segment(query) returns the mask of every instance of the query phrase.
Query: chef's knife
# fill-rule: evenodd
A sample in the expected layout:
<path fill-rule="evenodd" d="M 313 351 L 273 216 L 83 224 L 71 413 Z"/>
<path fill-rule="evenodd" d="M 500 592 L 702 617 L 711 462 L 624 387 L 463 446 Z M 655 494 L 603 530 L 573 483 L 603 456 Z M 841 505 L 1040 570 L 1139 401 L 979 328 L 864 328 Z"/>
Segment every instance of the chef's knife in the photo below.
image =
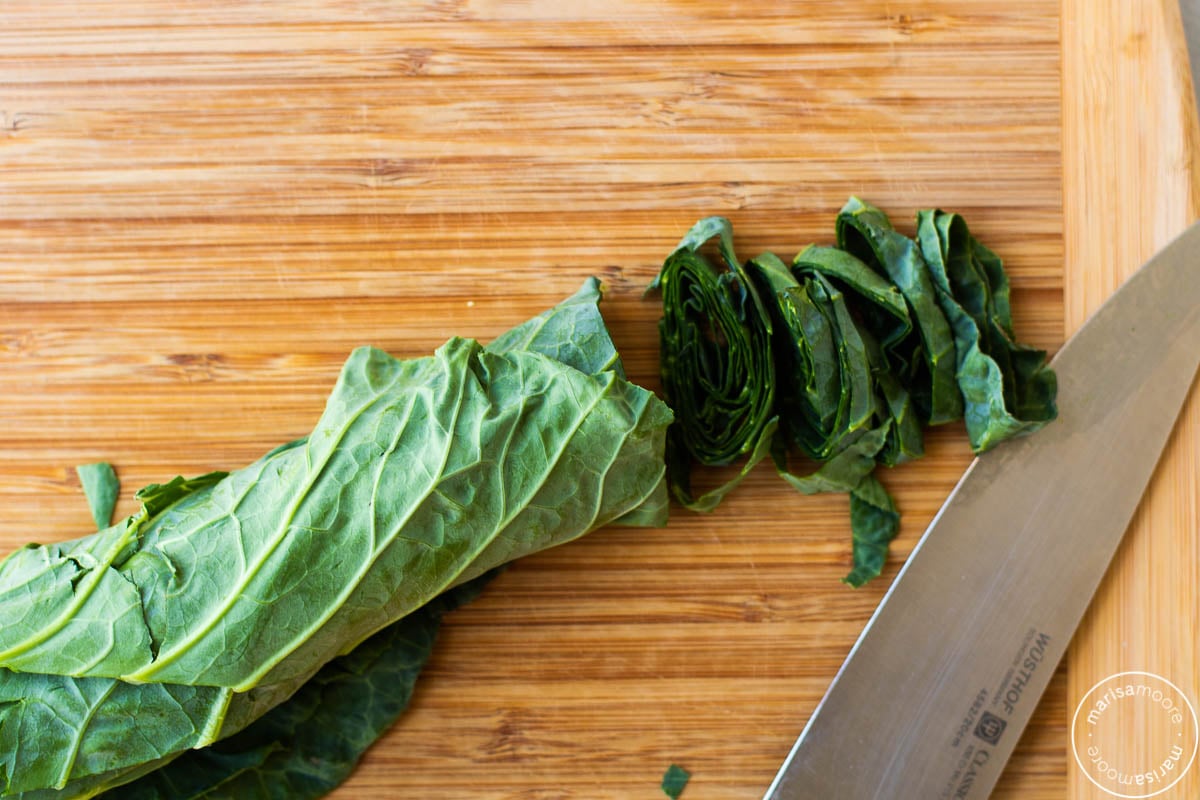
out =
<path fill-rule="evenodd" d="M 990 793 L 1093 596 L 1145 490 L 1200 365 L 1200 226 L 1198 222 L 1139 269 L 1060 350 L 1052 363 L 1059 380 L 1059 418 L 1033 436 L 1010 441 L 975 459 L 926 531 L 875 612 L 765 795 L 767 800 L 980 800 Z"/>

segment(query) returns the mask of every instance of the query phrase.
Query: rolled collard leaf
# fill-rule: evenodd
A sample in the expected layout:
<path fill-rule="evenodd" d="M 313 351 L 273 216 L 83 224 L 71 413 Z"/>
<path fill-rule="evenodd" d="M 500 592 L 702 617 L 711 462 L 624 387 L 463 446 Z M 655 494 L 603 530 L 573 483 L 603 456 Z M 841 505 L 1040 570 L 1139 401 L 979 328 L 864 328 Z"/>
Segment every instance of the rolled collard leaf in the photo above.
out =
<path fill-rule="evenodd" d="M 660 367 L 665 399 L 677 416 L 668 433 L 667 452 L 668 474 L 672 494 L 680 504 L 695 511 L 711 511 L 768 451 L 776 423 L 773 411 L 775 378 L 771 344 L 771 319 L 755 287 L 734 253 L 729 220 L 711 216 L 696 223 L 665 262 L 650 288 L 661 290 L 663 314 L 660 324 Z M 690 479 L 692 462 L 719 467 L 742 459 L 742 470 L 727 482 L 699 496 L 693 496 Z M 714 263 L 700 250 L 714 240 L 720 263 Z"/>
<path fill-rule="evenodd" d="M 189 748 L 205 746 L 242 729 L 293 694 L 326 663 L 450 589 L 522 555 L 564 542 L 651 504 L 665 523 L 663 441 L 672 413 L 653 394 L 622 379 L 610 369 L 592 375 L 534 350 L 491 351 L 468 339 L 451 339 L 431 357 L 401 361 L 370 347 L 352 353 L 312 435 L 270 452 L 246 469 L 143 489 L 141 512 L 99 533 L 72 542 L 22 548 L 0 564 L 0 642 L 0 761 L 5 795 L 61 790 L 54 797 L 85 797 L 143 774 Z M 591 280 L 582 292 L 598 300 L 598 285 Z M 504 343 L 540 341 L 522 334 Z"/>
<path fill-rule="evenodd" d="M 234 797 L 245 800 L 315 800 L 344 780 L 365 751 L 404 711 L 425 661 L 430 657 L 443 613 L 470 600 L 495 573 L 489 573 L 448 591 L 324 666 L 292 696 L 243 730 L 211 746 L 187 752 L 140 779 L 103 795 L 103 800 L 211 800 Z M 599 295 L 586 289 L 540 315 L 512 329 L 487 345 L 490 351 L 535 350 L 591 375 L 610 369 L 623 376 L 622 365 L 595 304 Z M 615 521 L 619 524 L 661 524 L 666 515 L 666 491 L 661 491 L 661 502 L 647 502 Z"/>
<path fill-rule="evenodd" d="M 957 354 L 957 379 L 964 401 L 964 418 L 971 446 L 976 453 L 983 452 L 1006 438 L 1036 430 L 1055 418 L 1057 383 L 1055 374 L 1047 365 L 1046 352 L 1018 344 L 1013 337 L 1008 281 L 1001 260 L 973 237 L 961 215 L 935 210 L 921 210 L 917 217 L 917 237 L 937 291 L 938 300 L 953 329 Z"/>
<path fill-rule="evenodd" d="M 955 343 L 950 326 L 938 302 L 932 281 L 917 244 L 911 239 L 895 231 L 886 215 L 876 208 L 853 196 L 838 214 L 835 227 L 839 248 L 855 256 L 894 283 L 907 301 L 914 324 L 914 334 L 897 339 L 876 333 L 896 375 L 911 394 L 925 423 L 940 424 L 959 419 L 964 409 L 955 378 L 956 368 Z"/>

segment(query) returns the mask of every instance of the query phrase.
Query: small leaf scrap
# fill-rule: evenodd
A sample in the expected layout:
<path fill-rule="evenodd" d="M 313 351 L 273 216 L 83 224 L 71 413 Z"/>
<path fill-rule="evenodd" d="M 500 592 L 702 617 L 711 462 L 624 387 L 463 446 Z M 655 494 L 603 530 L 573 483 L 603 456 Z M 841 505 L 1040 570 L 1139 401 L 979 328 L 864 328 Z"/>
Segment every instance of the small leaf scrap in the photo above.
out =
<path fill-rule="evenodd" d="M 97 529 L 101 530 L 109 526 L 119 492 L 119 481 L 111 464 L 104 462 L 97 462 L 77 466 L 75 469 L 82 487 Z"/>
<path fill-rule="evenodd" d="M 673 800 L 677 800 L 683 791 L 691 777 L 690 772 L 683 768 L 675 764 L 671 764 L 664 773 L 661 784 L 662 791 Z"/>

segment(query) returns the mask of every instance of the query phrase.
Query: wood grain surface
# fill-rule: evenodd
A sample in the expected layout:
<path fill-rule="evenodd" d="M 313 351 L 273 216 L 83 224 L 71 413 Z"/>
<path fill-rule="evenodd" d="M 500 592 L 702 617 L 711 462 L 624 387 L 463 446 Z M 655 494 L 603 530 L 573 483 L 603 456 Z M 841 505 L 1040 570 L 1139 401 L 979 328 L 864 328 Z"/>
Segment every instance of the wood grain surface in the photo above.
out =
<path fill-rule="evenodd" d="M 104 458 L 116 465 L 125 489 L 119 513 L 131 511 L 133 489 L 171 476 L 239 466 L 310 429 L 349 349 L 371 343 L 404 357 L 425 354 L 451 334 L 488 338 L 559 300 L 593 273 L 606 283 L 604 310 L 632 378 L 657 388 L 656 304 L 640 292 L 696 217 L 722 213 L 733 220 L 739 252 L 791 255 L 807 243 L 831 241 L 835 212 L 852 192 L 884 208 L 906 232 L 918 207 L 957 209 L 1009 266 L 1019 338 L 1053 351 L 1087 306 L 1064 306 L 1064 136 L 1063 10 L 1084 0 L 962 0 L 764 3 L 434 0 L 421 3 L 331 0 L 183 5 L 156 0 L 78 3 L 5 0 L 0 7 L 0 550 L 85 534 L 90 521 L 72 466 Z M 410 711 L 335 795 L 340 798 L 653 798 L 670 762 L 693 771 L 686 799 L 759 797 L 912 546 L 971 459 L 960 425 L 932 432 L 926 458 L 883 475 L 905 517 L 885 576 L 857 592 L 837 582 L 850 562 L 845 498 L 798 496 L 763 469 L 709 517 L 677 511 L 665 530 L 609 529 L 517 563 L 475 603 L 451 616 Z M 995 797 L 1058 800 L 1068 791 L 1068 674 L 1060 668 Z M 1070 281 L 1090 281 L 1093 259 L 1069 257 Z M 1103 161 L 1111 141 L 1087 141 L 1087 156 Z"/>
<path fill-rule="evenodd" d="M 1200 166 L 1196 162 L 1200 133 L 1177 0 L 1063 0 L 1063 142 L 1066 333 L 1071 334 L 1130 273 L 1200 216 Z M 1086 702 L 1093 686 L 1118 673 L 1148 672 L 1174 683 L 1195 706 L 1200 696 L 1200 655 L 1197 648 L 1200 614 L 1200 394 L 1193 390 L 1136 516 L 1066 656 L 1069 711 Z M 1095 727 L 1098 744 L 1114 761 L 1140 768 L 1161 764 L 1182 732 L 1156 717 L 1141 718 L 1127 712 L 1114 724 Z M 1070 763 L 1068 797 L 1072 800 L 1107 800 L 1115 787 L 1099 776 L 1083 751 L 1085 771 Z M 1200 796 L 1200 771 L 1194 763 L 1176 785 L 1155 795 L 1163 800 L 1194 800 Z M 1157 787 L 1133 787 L 1122 793 L 1145 797 Z"/>

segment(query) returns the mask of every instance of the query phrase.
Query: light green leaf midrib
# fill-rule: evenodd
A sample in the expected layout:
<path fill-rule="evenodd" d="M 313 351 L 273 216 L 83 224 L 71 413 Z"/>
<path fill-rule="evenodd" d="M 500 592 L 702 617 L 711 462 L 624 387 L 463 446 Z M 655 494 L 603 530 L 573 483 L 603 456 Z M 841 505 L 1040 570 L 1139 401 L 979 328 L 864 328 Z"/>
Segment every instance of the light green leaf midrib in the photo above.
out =
<path fill-rule="evenodd" d="M 246 588 L 260 572 L 269 558 L 278 548 L 284 539 L 299 508 L 323 472 L 329 461 L 337 451 L 336 444 L 343 440 L 349 430 L 360 417 L 377 400 L 377 395 L 370 401 L 357 408 L 347 419 L 315 468 L 310 460 L 312 446 L 311 441 L 305 446 L 306 461 L 309 465 L 309 477 L 288 508 L 283 521 L 265 549 L 257 556 L 257 562 L 252 569 L 244 573 L 236 584 L 230 588 L 226 599 L 201 623 L 192 627 L 190 635 L 172 644 L 166 651 L 160 650 L 157 658 L 145 667 L 121 677 L 123 681 L 146 682 L 183 656 L 214 629 L 237 602 Z M 243 691 L 253 688 L 254 684 L 243 681 L 236 690 Z M 399 376 L 393 376 L 391 384 L 395 383 Z"/>
<path fill-rule="evenodd" d="M 103 704 L 116 688 L 117 682 L 113 680 L 97 701 L 88 703 L 88 712 L 75 732 L 67 757 L 63 761 L 63 765 L 58 779 L 53 788 L 60 790 L 66 786 L 70 779 L 73 768 L 82 747 L 84 736 L 90 725 L 99 707 Z"/>
<path fill-rule="evenodd" d="M 327 605 L 327 609 L 307 627 L 298 633 L 284 646 L 278 649 L 276 655 L 264 662 L 261 667 L 250 674 L 234 690 L 244 691 L 256 685 L 293 652 L 298 649 L 341 609 L 346 601 L 360 585 L 363 578 L 387 549 L 387 545 L 380 547 L 372 546 L 373 554 L 351 578 L 345 581 L 341 592 Z M 453 448 L 454 437 L 452 432 L 456 429 L 462 407 L 468 381 L 459 381 L 458 397 L 454 407 L 454 415 L 440 460 L 441 466 L 417 501 L 412 503 L 405 516 L 400 519 L 394 529 L 398 532 L 443 480 L 445 465 Z M 381 458 L 375 484 L 386 463 L 386 458 Z M 375 395 L 370 405 L 377 403 L 384 392 Z M 392 532 L 387 538 L 389 546 L 395 537 Z M 397 442 L 404 431 L 403 427 L 397 432 Z M 372 529 L 372 543 L 376 541 L 375 531 Z M 377 494 L 373 491 L 372 498 Z"/>
<path fill-rule="evenodd" d="M 76 613 L 92 595 L 107 570 L 133 537 L 132 532 L 136 531 L 144 519 L 144 514 L 126 520 L 120 536 L 117 537 L 98 564 L 90 569 L 81 584 L 74 588 L 72 600 L 55 619 L 21 642 L 16 643 L 0 653 L 0 666 L 4 665 L 8 660 L 17 657 L 42 644 L 58 634 L 74 617 Z"/>

